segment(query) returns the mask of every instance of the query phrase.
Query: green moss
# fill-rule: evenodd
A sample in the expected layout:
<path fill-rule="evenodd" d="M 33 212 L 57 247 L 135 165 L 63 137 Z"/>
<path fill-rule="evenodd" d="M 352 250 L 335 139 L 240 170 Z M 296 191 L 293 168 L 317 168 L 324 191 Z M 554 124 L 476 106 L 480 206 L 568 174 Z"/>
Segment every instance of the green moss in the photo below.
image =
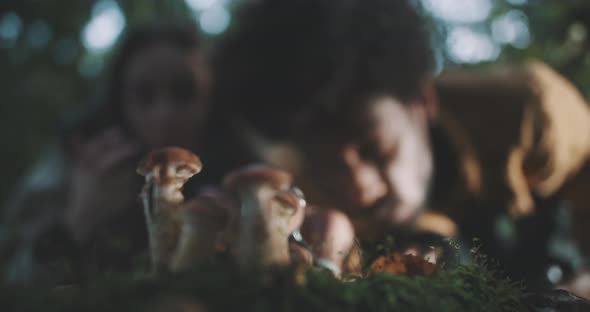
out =
<path fill-rule="evenodd" d="M 460 265 L 440 271 L 430 276 L 409 277 L 378 274 L 351 282 L 341 282 L 327 273 L 313 270 L 306 272 L 305 286 L 298 286 L 293 281 L 294 272 L 283 272 L 264 278 L 260 275 L 252 277 L 242 277 L 227 266 L 217 265 L 181 275 L 168 275 L 156 277 L 146 274 L 123 275 L 104 277 L 82 289 L 76 288 L 48 291 L 10 288 L 3 292 L 0 305 L 19 311 L 120 311 L 148 311 L 163 302 L 190 301 L 200 302 L 212 311 L 403 311 L 526 311 L 524 303 L 525 293 L 521 286 L 505 278 L 487 264 L 480 261 L 476 264 Z"/>

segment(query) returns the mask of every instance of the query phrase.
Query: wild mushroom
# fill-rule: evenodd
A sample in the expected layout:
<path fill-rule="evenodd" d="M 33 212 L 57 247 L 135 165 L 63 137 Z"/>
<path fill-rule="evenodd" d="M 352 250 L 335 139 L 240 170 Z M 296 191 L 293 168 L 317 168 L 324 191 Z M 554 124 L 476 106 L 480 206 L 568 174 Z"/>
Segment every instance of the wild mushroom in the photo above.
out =
<path fill-rule="evenodd" d="M 299 221 L 295 216 L 300 216 L 305 204 L 300 192 L 296 191 L 292 184 L 292 177 L 287 172 L 262 165 L 256 165 L 247 167 L 231 174 L 225 178 L 223 184 L 227 189 L 233 191 L 240 199 L 239 220 L 239 230 L 235 244 L 239 267 L 243 270 L 260 269 L 284 266 L 290 263 L 289 237 Z"/>
<path fill-rule="evenodd" d="M 173 253 L 177 246 L 181 228 L 181 216 L 179 212 L 184 200 L 182 188 L 189 178 L 201 171 L 202 165 L 200 158 L 187 150 L 176 147 L 168 147 L 150 152 L 140 163 L 137 170 L 138 174 L 145 176 L 145 183 L 141 193 L 148 231 L 152 266 L 154 270 L 161 270 L 169 267 Z"/>
<path fill-rule="evenodd" d="M 182 231 L 178 245 L 172 264 L 172 271 L 182 271 L 211 260 L 220 249 L 226 249 L 228 243 L 223 235 L 230 231 L 232 206 L 235 205 L 228 196 L 219 190 L 213 189 L 206 189 L 200 193 L 197 199 L 188 202 L 183 205 L 182 212 Z"/>
<path fill-rule="evenodd" d="M 303 229 L 307 236 L 315 257 L 315 264 L 319 267 L 329 270 L 337 277 L 341 277 L 342 273 L 359 275 L 360 257 L 358 248 L 355 245 L 355 236 L 354 227 L 351 221 L 347 215 L 340 211 L 332 209 L 312 209 L 306 219 Z"/>

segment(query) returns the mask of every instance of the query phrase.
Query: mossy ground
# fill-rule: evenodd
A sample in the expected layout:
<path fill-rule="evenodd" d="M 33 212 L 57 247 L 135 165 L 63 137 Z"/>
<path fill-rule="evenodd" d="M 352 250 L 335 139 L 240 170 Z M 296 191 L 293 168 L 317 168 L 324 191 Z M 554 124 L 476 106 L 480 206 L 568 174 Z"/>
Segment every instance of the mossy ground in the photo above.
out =
<path fill-rule="evenodd" d="M 511 281 L 482 261 L 476 263 L 444 268 L 429 276 L 397 276 L 385 274 L 373 274 L 366 278 L 343 282 L 324 272 L 311 270 L 304 272 L 305 282 L 296 283 L 293 272 L 284 272 L 265 280 L 260 274 L 250 278 L 241 276 L 229 266 L 217 265 L 181 275 L 162 275 L 138 274 L 105 276 L 83 288 L 66 288 L 51 291 L 10 287 L 3 289 L 0 301 L 3 311 L 158 311 L 175 311 L 170 307 L 172 303 L 198 302 L 212 311 L 434 311 L 526 311 L 525 301 L 526 293 L 521 285 Z"/>

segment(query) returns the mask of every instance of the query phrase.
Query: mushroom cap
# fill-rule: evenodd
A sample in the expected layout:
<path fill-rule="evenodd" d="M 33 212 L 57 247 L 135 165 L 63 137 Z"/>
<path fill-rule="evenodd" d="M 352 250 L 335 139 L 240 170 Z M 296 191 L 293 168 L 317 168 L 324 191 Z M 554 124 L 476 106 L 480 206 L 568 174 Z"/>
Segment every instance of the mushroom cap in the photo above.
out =
<path fill-rule="evenodd" d="M 234 190 L 246 185 L 267 184 L 278 189 L 284 190 L 290 187 L 293 181 L 293 177 L 288 172 L 262 164 L 257 164 L 244 167 L 225 176 L 223 182 L 224 187 Z"/>
<path fill-rule="evenodd" d="M 200 158 L 193 153 L 185 149 L 178 147 L 167 147 L 152 151 L 141 160 L 137 169 L 137 173 L 141 175 L 146 176 L 156 168 L 165 168 L 173 165 L 176 166 L 182 166 L 182 170 L 181 177 L 185 178 L 189 178 L 201 171 L 202 165 Z"/>

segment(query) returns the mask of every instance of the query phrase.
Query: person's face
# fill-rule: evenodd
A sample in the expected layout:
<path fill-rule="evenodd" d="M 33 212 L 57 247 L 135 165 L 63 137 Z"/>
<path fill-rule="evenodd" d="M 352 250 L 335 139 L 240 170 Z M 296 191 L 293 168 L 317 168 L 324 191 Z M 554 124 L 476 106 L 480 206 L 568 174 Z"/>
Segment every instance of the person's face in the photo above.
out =
<path fill-rule="evenodd" d="M 169 44 L 161 44 L 153 45 L 137 53 L 127 66 L 123 75 L 123 95 L 124 116 L 133 134 L 148 148 L 154 148 L 171 145 L 175 145 L 190 148 L 198 139 L 198 135 L 204 124 L 209 107 L 209 75 L 207 65 L 202 52 L 194 50 L 184 50 Z"/>
<path fill-rule="evenodd" d="M 347 119 L 350 130 L 346 132 L 342 129 L 318 130 L 315 135 L 307 137 L 301 147 L 303 152 L 304 164 L 303 182 L 310 186 L 306 193 L 311 201 L 346 211 L 352 218 L 363 216 L 375 217 L 387 224 L 405 224 L 410 222 L 418 213 L 425 199 L 432 170 L 431 155 L 428 136 L 426 114 L 416 105 L 405 106 L 391 96 L 373 97 L 359 112 L 354 112 Z"/>

